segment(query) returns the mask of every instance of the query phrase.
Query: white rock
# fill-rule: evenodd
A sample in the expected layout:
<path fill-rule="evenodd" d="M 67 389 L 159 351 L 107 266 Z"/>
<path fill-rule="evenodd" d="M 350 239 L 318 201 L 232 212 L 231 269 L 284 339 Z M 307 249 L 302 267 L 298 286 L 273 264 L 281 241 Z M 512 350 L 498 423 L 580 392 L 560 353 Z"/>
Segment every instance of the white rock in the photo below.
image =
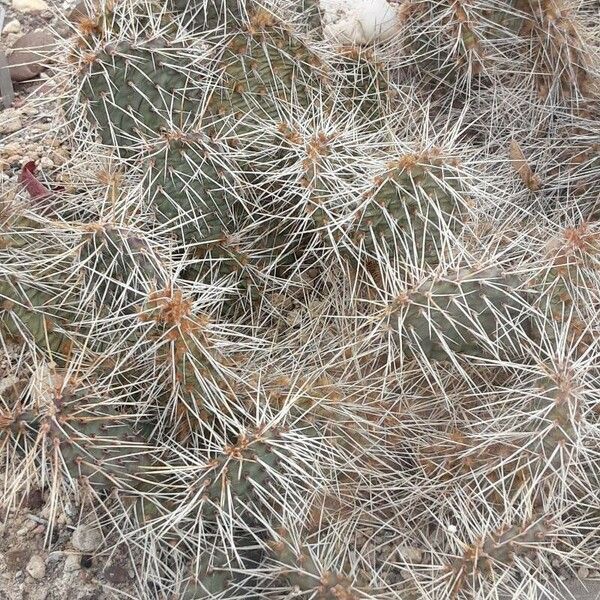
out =
<path fill-rule="evenodd" d="M 325 37 L 334 42 L 339 43 L 366 44 L 378 41 L 385 41 L 391 39 L 400 29 L 400 11 L 399 6 L 392 5 L 386 0 L 321 0 L 323 30 Z"/>
<path fill-rule="evenodd" d="M 20 130 L 22 127 L 22 122 L 20 113 L 13 108 L 9 108 L 2 111 L 2 117 L 0 120 L 0 134 L 10 134 Z"/>
<path fill-rule="evenodd" d="M 37 580 L 43 579 L 45 575 L 45 563 L 42 557 L 38 555 L 33 555 L 30 559 L 26 567 L 27 573 L 33 578 Z"/>
<path fill-rule="evenodd" d="M 50 168 L 54 167 L 54 163 L 50 158 L 46 156 L 42 156 L 39 163 L 40 168 Z"/>
<path fill-rule="evenodd" d="M 10 34 L 16 34 L 21 32 L 21 24 L 18 19 L 13 19 L 4 25 L 4 27 L 1 32 L 5 35 Z"/>
<path fill-rule="evenodd" d="M 44 0 L 12 0 L 12 8 L 17 11 L 24 13 L 40 12 L 49 9 L 48 3 Z"/>
<path fill-rule="evenodd" d="M 98 549 L 102 542 L 102 535 L 99 529 L 85 525 L 78 525 L 73 533 L 71 541 L 72 544 L 75 549 L 85 553 L 93 553 Z"/>

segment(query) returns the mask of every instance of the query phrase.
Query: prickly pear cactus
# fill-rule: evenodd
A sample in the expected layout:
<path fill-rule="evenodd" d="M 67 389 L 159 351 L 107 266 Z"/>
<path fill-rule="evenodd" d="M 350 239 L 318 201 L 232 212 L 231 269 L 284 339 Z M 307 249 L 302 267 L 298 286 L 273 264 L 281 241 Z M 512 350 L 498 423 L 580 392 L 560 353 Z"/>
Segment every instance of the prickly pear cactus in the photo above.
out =
<path fill-rule="evenodd" d="M 597 7 L 591 2 L 362 2 L 251 0 L 99 0 L 54 58 L 56 97 L 39 99 L 52 107 L 55 129 L 68 141 L 71 159 L 45 176 L 56 181 L 39 198 L 31 165 L 0 207 L 0 353 L 0 432 L 3 473 L 0 501 L 14 507 L 33 486 L 48 490 L 52 521 L 58 506 L 77 504 L 82 518 L 98 520 L 108 548 L 121 544 L 136 560 L 138 598 L 232 599 L 431 600 L 553 597 L 564 587 L 555 559 L 571 570 L 600 568 L 600 395 L 598 379 L 600 324 L 598 140 L 600 136 Z M 18 374 L 2 372 L 13 364 L 20 355 Z"/>

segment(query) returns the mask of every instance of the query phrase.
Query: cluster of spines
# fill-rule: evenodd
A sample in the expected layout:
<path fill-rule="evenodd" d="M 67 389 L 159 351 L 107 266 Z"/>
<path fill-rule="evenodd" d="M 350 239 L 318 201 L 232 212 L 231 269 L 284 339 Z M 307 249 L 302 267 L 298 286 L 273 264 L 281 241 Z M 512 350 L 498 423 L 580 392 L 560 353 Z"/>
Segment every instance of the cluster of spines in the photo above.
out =
<path fill-rule="evenodd" d="M 489 209 L 486 163 L 499 145 L 528 199 L 547 193 L 560 202 L 572 182 L 567 168 L 557 184 L 517 142 L 491 139 L 474 114 L 456 137 L 489 143 L 482 161 L 470 141 L 459 146 L 467 165 L 424 141 L 437 118 L 402 108 L 404 64 L 421 66 L 417 94 L 426 95 L 439 119 L 455 117 L 464 99 L 458 93 L 448 114 L 439 80 L 460 71 L 468 96 L 481 83 L 476 109 L 496 111 L 498 89 L 484 79 L 507 65 L 503 55 L 495 72 L 488 68 L 486 53 L 532 33 L 520 23 L 533 19 L 522 6 L 490 6 L 492 14 L 466 3 L 430 6 L 414 13 L 427 42 L 402 63 L 398 88 L 370 50 L 322 51 L 266 10 L 234 1 L 137 6 L 141 18 L 128 21 L 126 8 L 110 5 L 85 27 L 73 111 L 76 135 L 83 139 L 98 124 L 99 152 L 110 152 L 135 184 L 101 199 L 81 190 L 94 208 L 56 205 L 57 219 L 9 221 L 2 250 L 12 276 L 17 257 L 27 259 L 46 279 L 26 274 L 20 303 L 0 288 L 7 302 L 0 316 L 3 339 L 26 338 L 33 353 L 48 353 L 64 365 L 99 363 L 109 391 L 119 389 L 127 402 L 87 395 L 91 415 L 114 422 L 110 447 L 101 449 L 94 427 L 67 413 L 58 434 L 51 419 L 22 413 L 19 428 L 35 432 L 41 418 L 57 440 L 59 455 L 72 464 L 71 445 L 89 444 L 91 455 L 60 476 L 87 475 L 101 489 L 111 480 L 121 494 L 137 496 L 120 514 L 113 506 L 103 518 L 123 525 L 124 541 L 148 547 L 146 576 L 191 597 L 280 597 L 292 590 L 325 600 L 394 596 L 394 584 L 377 581 L 381 565 L 364 578 L 333 544 L 273 529 L 304 512 L 322 498 L 359 521 L 356 529 L 374 521 L 403 523 L 402 542 L 436 507 L 439 521 L 458 507 L 471 517 L 528 503 L 557 514 L 581 501 L 575 521 L 590 516 L 596 497 L 575 479 L 592 482 L 598 457 L 584 449 L 598 427 L 589 371 L 596 341 L 571 331 L 582 301 L 594 293 L 595 235 L 565 231 L 569 251 L 546 248 L 543 262 L 531 249 L 541 244 L 505 227 L 488 246 L 477 228 L 496 227 L 513 206 L 505 190 L 498 196 L 499 212 Z M 465 572 L 507 573 L 506 590 L 517 584 L 511 546 L 539 555 L 531 534 L 540 535 L 559 554 L 561 535 L 578 549 L 588 543 L 566 528 L 548 536 L 546 525 L 521 528 L 512 524 L 492 530 L 450 561 L 450 584 L 432 590 L 417 577 L 413 593 L 471 593 Z M 118 444 L 130 424 L 143 439 L 133 456 L 134 483 L 96 455 Z M 588 89 L 589 73 L 563 77 L 561 62 L 576 55 L 568 48 L 558 61 L 549 51 L 563 94 L 566 84 Z M 58 241 L 60 261 L 54 272 L 44 271 L 38 242 Z M 594 158 L 586 157 L 577 169 L 579 186 L 590 181 Z M 317 508 L 317 520 L 340 529 L 337 519 Z M 53 293 L 66 273 L 68 299 Z M 22 452 L 13 430 L 7 427 L 5 441 Z M 247 544 L 262 549 L 251 561 L 244 559 Z M 300 323 L 298 332 L 282 333 L 282 323 Z M 536 567 L 519 563 L 517 570 L 532 577 Z M 579 360 L 574 371 L 553 359 Z M 550 366 L 539 373 L 537 360 L 543 353 Z M 434 64 L 433 92 L 424 67 Z M 527 422 L 527 437 L 515 429 Z M 51 291 L 38 302 L 37 290 Z"/>

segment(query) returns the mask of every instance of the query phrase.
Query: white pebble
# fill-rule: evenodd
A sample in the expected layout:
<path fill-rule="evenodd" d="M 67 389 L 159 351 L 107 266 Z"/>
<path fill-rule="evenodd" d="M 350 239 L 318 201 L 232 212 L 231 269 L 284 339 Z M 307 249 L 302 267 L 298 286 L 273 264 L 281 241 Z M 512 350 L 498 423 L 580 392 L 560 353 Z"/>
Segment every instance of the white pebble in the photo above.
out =
<path fill-rule="evenodd" d="M 587 567 L 583 566 L 578 569 L 578 575 L 580 579 L 587 579 L 590 575 L 590 571 Z"/>
<path fill-rule="evenodd" d="M 12 0 L 12 8 L 17 11 L 24 13 L 40 12 L 49 9 L 48 3 L 44 0 Z"/>
<path fill-rule="evenodd" d="M 10 34 L 15 34 L 20 33 L 21 29 L 21 24 L 18 19 L 13 19 L 4 26 L 1 33 L 5 35 Z"/>
<path fill-rule="evenodd" d="M 400 14 L 397 7 L 390 4 L 385 0 L 321 0 L 321 7 L 323 14 L 324 36 L 333 41 L 339 43 L 368 44 L 377 41 L 385 41 L 390 39 L 399 32 Z"/>
<path fill-rule="evenodd" d="M 54 163 L 50 158 L 46 156 L 42 156 L 40 160 L 39 165 L 41 168 L 50 168 L 54 167 Z"/>

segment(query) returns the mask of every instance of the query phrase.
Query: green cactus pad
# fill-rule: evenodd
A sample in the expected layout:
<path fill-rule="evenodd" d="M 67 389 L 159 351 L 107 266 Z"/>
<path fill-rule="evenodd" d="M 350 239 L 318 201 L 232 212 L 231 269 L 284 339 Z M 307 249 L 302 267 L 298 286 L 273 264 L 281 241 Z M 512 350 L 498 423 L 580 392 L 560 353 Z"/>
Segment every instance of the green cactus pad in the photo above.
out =
<path fill-rule="evenodd" d="M 261 121 L 279 123 L 282 108 L 290 104 L 305 107 L 310 105 L 313 91 L 318 89 L 324 80 L 321 60 L 297 37 L 291 33 L 269 12 L 259 9 L 252 14 L 245 30 L 228 37 L 224 48 L 219 50 L 218 68 L 222 75 L 220 83 L 211 96 L 207 119 L 216 130 L 231 136 L 237 145 L 264 143 L 264 127 L 259 126 Z"/>
<path fill-rule="evenodd" d="M 80 85 L 82 100 L 86 102 L 88 116 L 96 126 L 103 144 L 117 147 L 122 155 L 127 156 L 137 148 L 143 147 L 145 139 L 154 139 L 164 130 L 170 130 L 175 126 L 183 127 L 187 122 L 193 122 L 202 100 L 209 73 L 197 65 L 202 56 L 202 51 L 187 48 L 181 44 L 170 44 L 162 40 L 157 39 L 150 42 L 136 44 L 124 41 L 113 44 L 107 44 L 97 52 L 91 64 L 85 68 Z"/>
<path fill-rule="evenodd" d="M 526 334 L 529 329 L 529 324 L 522 315 L 524 306 L 524 296 L 518 291 L 521 281 L 518 276 L 504 275 L 496 267 L 477 272 L 464 269 L 451 276 L 427 280 L 399 300 L 391 315 L 390 325 L 399 336 L 399 342 L 407 356 L 421 356 L 436 360 L 448 360 L 453 353 L 487 357 L 495 348 L 510 347 L 515 333 L 504 329 L 504 322 L 509 320 L 516 324 L 520 319 Z"/>
<path fill-rule="evenodd" d="M 363 586 L 354 578 L 350 577 L 339 571 L 325 568 L 318 559 L 319 547 L 306 545 L 299 548 L 296 543 L 292 542 L 287 532 L 279 532 L 279 538 L 270 544 L 271 559 L 278 568 L 279 574 L 278 581 L 284 583 L 292 589 L 297 590 L 315 600 L 338 600 L 342 598 L 349 600 L 357 600 L 371 597 L 368 593 L 361 590 Z"/>
<path fill-rule="evenodd" d="M 50 460 L 58 471 L 65 477 L 75 479 L 83 478 L 97 491 L 110 489 L 114 487 L 124 490 L 131 487 L 135 488 L 135 478 L 149 462 L 148 449 L 132 419 L 119 414 L 115 406 L 108 399 L 95 395 L 93 390 L 68 384 L 65 388 L 49 391 L 47 402 L 24 410 L 16 414 L 11 426 L 13 438 L 26 449 L 36 447 L 30 443 L 41 437 L 44 442 L 44 449 L 38 449 L 40 460 Z"/>
<path fill-rule="evenodd" d="M 69 310 L 63 290 L 55 283 L 46 285 L 42 282 L 34 282 L 16 275 L 2 275 L 0 279 L 0 334 L 9 338 L 33 342 L 38 348 L 65 356 L 71 350 L 71 341 L 66 332 L 72 322 L 74 316 L 73 309 Z"/>
<path fill-rule="evenodd" d="M 249 0 L 170 0 L 170 7 L 173 13 L 182 17 L 186 26 L 197 32 L 200 31 L 204 32 L 217 31 L 234 27 L 242 21 L 246 7 L 250 8 L 253 3 Z"/>
<path fill-rule="evenodd" d="M 202 142 L 198 136 L 187 135 L 168 140 L 151 156 L 145 182 L 150 204 L 154 210 L 158 221 L 166 230 L 185 242 L 209 242 L 221 239 L 232 220 L 236 202 L 239 202 L 239 189 L 235 189 L 234 165 L 224 157 L 225 149 L 209 142 Z"/>
<path fill-rule="evenodd" d="M 442 243 L 448 232 L 456 232 L 462 225 L 462 218 L 466 212 L 466 203 L 457 190 L 459 179 L 451 165 L 444 165 L 442 160 L 434 156 L 421 157 L 416 155 L 408 155 L 397 160 L 388 162 L 387 171 L 375 177 L 371 188 L 366 191 L 352 227 L 351 235 L 356 245 L 362 247 L 370 254 L 377 254 L 377 249 L 397 248 L 429 266 L 436 266 L 443 251 Z"/>
<path fill-rule="evenodd" d="M 522 23 L 522 16 L 516 8 L 518 2 L 513 0 L 502 4 L 494 2 L 483 2 L 478 4 L 445 2 L 431 2 L 431 0 L 420 0 L 413 5 L 406 30 L 406 42 L 410 49 L 410 55 L 416 57 L 423 71 L 453 83 L 461 72 L 476 75 L 484 71 L 488 54 L 498 55 L 489 51 L 489 45 L 496 43 L 501 43 L 510 36 L 518 33 Z"/>
<path fill-rule="evenodd" d="M 94 295 L 99 305 L 129 307 L 138 302 L 148 294 L 150 290 L 164 285 L 159 259 L 152 251 L 145 240 L 126 228 L 117 227 L 110 225 L 99 225 L 91 228 L 89 233 L 84 234 L 80 248 L 78 262 L 84 272 L 86 289 Z"/>
<path fill-rule="evenodd" d="M 226 414 L 228 383 L 225 368 L 210 327 L 211 321 L 210 316 L 194 309 L 193 300 L 178 289 L 165 289 L 151 294 L 139 310 L 138 321 L 131 343 L 138 348 L 137 352 L 148 365 L 149 370 L 142 373 L 142 377 L 151 378 L 155 387 L 161 392 L 157 394 L 156 402 L 162 418 L 168 419 L 173 430 L 180 440 L 185 440 L 191 432 L 218 427 L 216 423 L 220 414 Z"/>
<path fill-rule="evenodd" d="M 277 446 L 279 432 L 275 430 L 253 432 L 240 436 L 236 444 L 225 449 L 224 453 L 216 456 L 207 469 L 204 493 L 207 501 L 203 508 L 203 514 L 210 519 L 218 513 L 220 507 L 225 507 L 232 499 L 236 510 L 243 511 L 244 507 L 254 504 L 260 497 L 260 492 L 265 493 L 274 483 L 272 479 L 274 473 L 280 472 L 285 460 L 285 451 Z"/>

